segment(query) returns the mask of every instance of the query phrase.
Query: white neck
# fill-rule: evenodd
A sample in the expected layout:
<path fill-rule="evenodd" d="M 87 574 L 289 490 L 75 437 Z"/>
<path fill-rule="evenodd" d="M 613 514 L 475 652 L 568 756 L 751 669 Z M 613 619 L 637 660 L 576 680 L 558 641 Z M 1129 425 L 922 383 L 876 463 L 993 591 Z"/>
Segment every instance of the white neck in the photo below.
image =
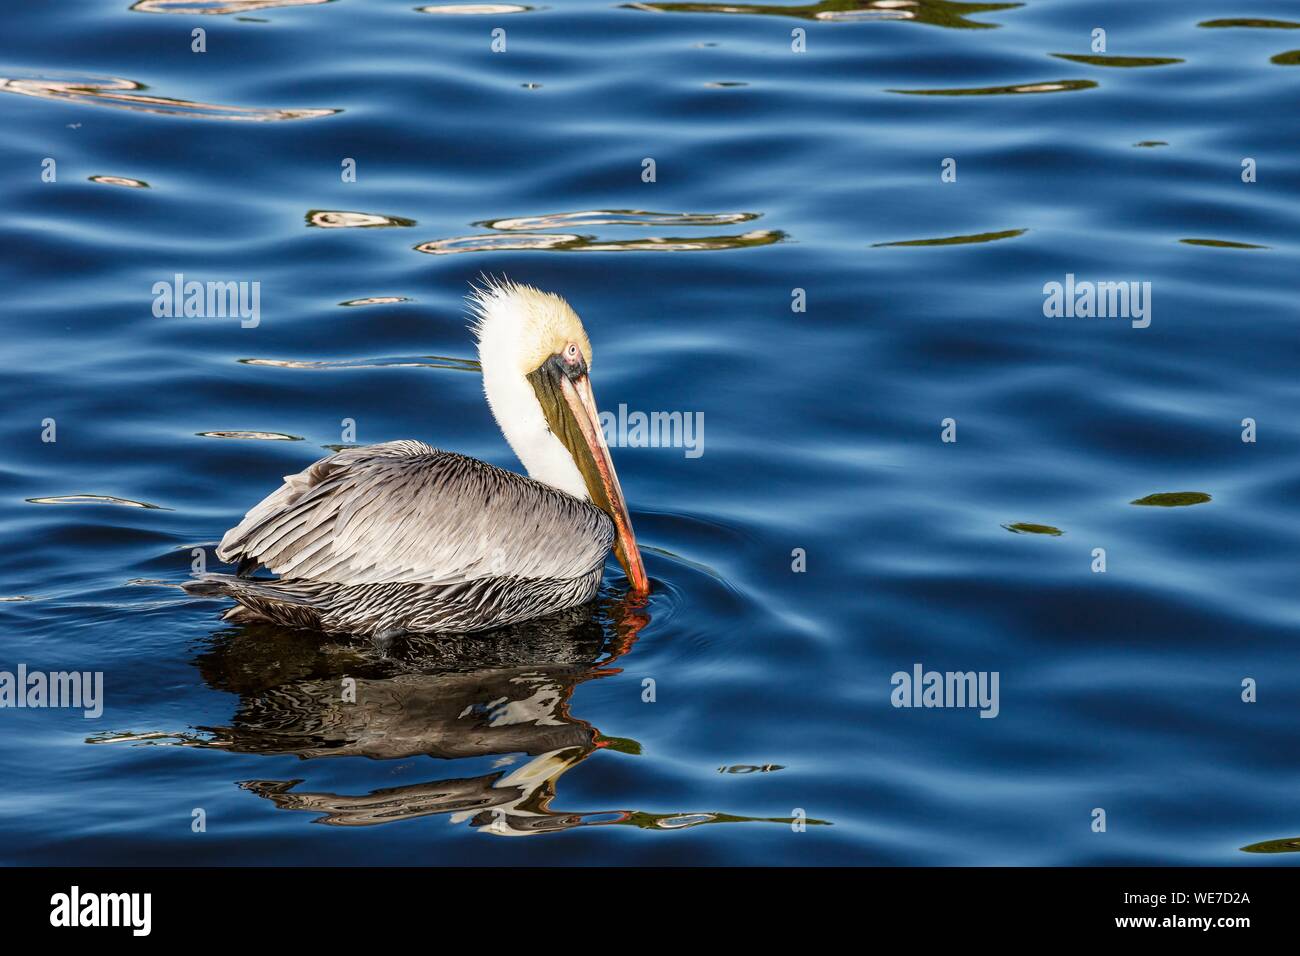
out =
<path fill-rule="evenodd" d="M 525 378 L 509 367 L 495 367 L 488 362 L 483 363 L 484 388 L 488 404 L 505 438 L 531 477 L 580 499 L 590 500 L 585 483 L 568 449 L 550 430 L 532 386 Z"/>
<path fill-rule="evenodd" d="M 524 371 L 540 361 L 539 349 L 528 347 L 547 337 L 539 330 L 539 314 L 543 330 L 557 313 L 579 321 L 562 299 L 502 280 L 488 280 L 485 288 L 477 289 L 471 298 L 486 400 L 505 438 L 531 477 L 582 500 L 589 500 L 588 490 L 570 452 L 551 431 L 535 392 Z"/>

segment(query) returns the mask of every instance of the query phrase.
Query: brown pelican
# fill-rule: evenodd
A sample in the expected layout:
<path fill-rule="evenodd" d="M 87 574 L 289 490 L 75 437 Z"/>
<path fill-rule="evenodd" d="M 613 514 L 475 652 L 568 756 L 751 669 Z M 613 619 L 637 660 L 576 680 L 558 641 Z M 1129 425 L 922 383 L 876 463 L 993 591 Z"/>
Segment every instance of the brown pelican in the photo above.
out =
<path fill-rule="evenodd" d="M 231 597 L 239 604 L 226 617 L 370 635 L 388 632 L 473 631 L 499 627 L 588 602 L 596 595 L 611 545 L 636 595 L 648 592 L 648 583 L 620 486 L 601 427 L 589 377 L 593 352 L 579 317 L 562 297 L 508 281 L 488 280 L 469 295 L 487 403 L 529 478 L 410 439 L 346 449 L 290 476 L 224 536 L 216 552 L 221 561 L 240 563 L 236 575 L 204 574 L 184 586 L 191 594 Z M 260 566 L 279 577 L 251 577 Z"/>

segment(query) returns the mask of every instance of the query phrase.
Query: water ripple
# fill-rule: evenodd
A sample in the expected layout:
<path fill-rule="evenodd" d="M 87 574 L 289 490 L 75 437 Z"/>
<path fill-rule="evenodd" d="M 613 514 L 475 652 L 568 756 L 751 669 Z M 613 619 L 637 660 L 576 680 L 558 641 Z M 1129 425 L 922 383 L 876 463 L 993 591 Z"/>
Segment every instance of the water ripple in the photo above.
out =
<path fill-rule="evenodd" d="M 139 0 L 128 9 L 135 12 L 162 14 L 193 15 L 221 15 L 250 12 L 262 9 L 285 7 L 316 5 L 333 2 L 333 0 Z"/>
<path fill-rule="evenodd" d="M 587 227 L 605 225 L 647 226 L 698 226 L 729 225 L 757 219 L 761 214 L 744 212 L 732 213 L 663 213 L 640 210 L 590 210 L 523 217 L 514 217 L 476 222 L 472 225 L 506 231 L 522 231 L 571 227 Z"/>
<path fill-rule="evenodd" d="M 40 504 L 71 505 L 94 505 L 105 504 L 155 510 L 172 510 L 155 504 L 107 495 L 83 494 L 77 495 L 36 497 L 24 499 L 29 503 Z"/>
<path fill-rule="evenodd" d="M 950 96 L 1015 95 L 1074 91 L 1094 88 L 1099 85 L 1094 81 L 1079 79 L 1050 81 L 1027 84 L 970 88 L 924 89 L 889 89 L 887 92 L 911 95 Z"/>
<path fill-rule="evenodd" d="M 412 301 L 410 297 L 396 296 L 371 296 L 343 301 L 339 303 L 340 306 L 349 307 L 360 307 L 376 305 L 393 304 Z"/>
<path fill-rule="evenodd" d="M 140 189 L 145 189 L 150 188 L 149 184 L 145 181 L 124 177 L 105 175 L 93 175 L 88 177 L 89 181 L 101 184 Z"/>
<path fill-rule="evenodd" d="M 329 360 L 286 360 L 247 358 L 237 360 L 242 364 L 255 366 L 319 370 L 431 367 L 477 372 L 481 370 L 477 360 L 438 356 L 421 356 L 423 357 Z"/>
<path fill-rule="evenodd" d="M 310 227 L 327 228 L 364 228 L 409 227 L 416 225 L 416 220 L 379 214 L 348 211 L 322 210 L 310 210 L 305 215 L 306 224 Z"/>
<path fill-rule="evenodd" d="M 573 234 L 536 234 L 513 236 L 486 235 L 457 237 L 429 241 L 415 246 L 416 251 L 436 255 L 445 255 L 472 252 L 511 251 L 617 252 L 659 252 L 714 251 L 766 246 L 783 241 L 787 237 L 780 230 L 760 230 L 737 235 L 692 238 L 680 237 L 654 237 L 636 240 L 600 240 L 593 236 Z"/>
<path fill-rule="evenodd" d="M 445 4 L 429 5 L 416 8 L 416 12 L 425 14 L 444 15 L 499 15 L 529 12 L 536 8 L 516 4 L 466 3 L 464 4 Z"/>
<path fill-rule="evenodd" d="M 187 118 L 261 122 L 322 117 L 340 112 L 336 109 L 279 109 L 227 106 L 127 92 L 148 89 L 145 85 L 128 79 L 79 75 L 59 76 L 52 74 L 35 74 L 30 76 L 0 77 L 0 91 L 51 100 L 101 106 Z"/>
<path fill-rule="evenodd" d="M 195 433 L 199 437 L 204 437 L 224 439 L 283 441 L 304 441 L 302 437 L 285 433 L 258 431 L 225 430 L 223 431 L 207 431 Z"/>
<path fill-rule="evenodd" d="M 969 20 L 966 15 L 1014 9 L 1024 5 L 1018 2 L 996 3 L 969 3 L 950 0 L 823 0 L 813 4 L 783 6 L 777 5 L 677 2 L 661 3 L 627 3 L 624 7 L 653 12 L 759 15 L 771 15 L 832 22 L 896 21 L 902 20 L 955 29 L 990 29 L 1000 25 Z"/>

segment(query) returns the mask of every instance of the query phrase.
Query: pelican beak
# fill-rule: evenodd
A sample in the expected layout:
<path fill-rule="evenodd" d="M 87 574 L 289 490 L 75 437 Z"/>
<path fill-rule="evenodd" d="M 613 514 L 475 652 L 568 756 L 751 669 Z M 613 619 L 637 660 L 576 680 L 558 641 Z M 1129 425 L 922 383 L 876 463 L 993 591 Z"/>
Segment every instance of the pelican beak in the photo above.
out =
<path fill-rule="evenodd" d="M 616 529 L 615 555 L 627 574 L 633 594 L 646 594 L 649 590 L 648 580 L 636 542 L 625 500 L 600 423 L 599 415 L 588 376 L 584 373 L 572 377 L 565 375 L 560 376 L 561 393 L 578 428 L 591 461 L 578 463 L 595 504 L 611 515 Z"/>
<path fill-rule="evenodd" d="M 649 584 L 633 532 L 629 513 L 601 426 L 585 363 L 582 359 L 566 361 L 557 353 L 527 375 L 551 431 L 569 451 L 582 477 L 592 503 L 608 514 L 614 523 L 616 532 L 615 555 L 628 577 L 632 594 L 643 595 L 649 593 Z"/>

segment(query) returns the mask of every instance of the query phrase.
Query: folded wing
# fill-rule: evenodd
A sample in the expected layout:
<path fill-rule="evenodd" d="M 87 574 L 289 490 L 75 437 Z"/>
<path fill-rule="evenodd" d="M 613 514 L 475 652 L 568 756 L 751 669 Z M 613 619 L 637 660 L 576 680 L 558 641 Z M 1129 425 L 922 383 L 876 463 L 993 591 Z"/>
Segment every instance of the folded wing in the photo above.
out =
<path fill-rule="evenodd" d="M 345 584 L 388 583 L 448 584 L 491 577 L 567 579 L 592 572 L 607 556 L 614 536 L 613 523 L 602 510 L 532 479 L 415 441 L 397 441 L 352 449 L 324 458 L 297 474 L 248 512 L 243 521 L 225 534 L 216 554 L 223 562 L 256 561 L 286 579 L 304 579 Z"/>

